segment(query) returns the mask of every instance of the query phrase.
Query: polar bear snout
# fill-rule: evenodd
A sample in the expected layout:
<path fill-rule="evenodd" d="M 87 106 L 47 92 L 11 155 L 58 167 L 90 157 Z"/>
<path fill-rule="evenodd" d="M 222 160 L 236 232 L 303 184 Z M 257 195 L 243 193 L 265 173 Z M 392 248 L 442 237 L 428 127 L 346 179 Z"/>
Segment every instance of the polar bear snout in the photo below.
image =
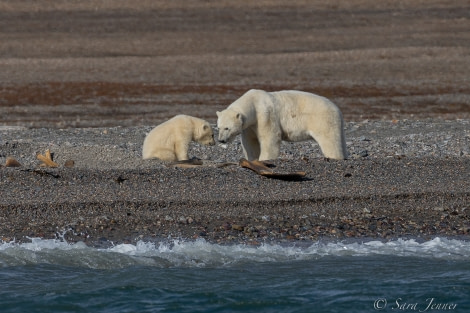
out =
<path fill-rule="evenodd" d="M 230 142 L 233 136 L 231 136 L 230 130 L 227 128 L 223 128 L 225 129 L 219 129 L 218 140 L 221 143 L 226 143 Z"/>
<path fill-rule="evenodd" d="M 208 142 L 207 145 L 211 146 L 215 145 L 215 140 L 213 134 L 211 138 Z"/>
<path fill-rule="evenodd" d="M 227 143 L 228 140 L 227 139 L 224 135 L 219 132 L 218 139 L 219 142 L 222 143 Z"/>

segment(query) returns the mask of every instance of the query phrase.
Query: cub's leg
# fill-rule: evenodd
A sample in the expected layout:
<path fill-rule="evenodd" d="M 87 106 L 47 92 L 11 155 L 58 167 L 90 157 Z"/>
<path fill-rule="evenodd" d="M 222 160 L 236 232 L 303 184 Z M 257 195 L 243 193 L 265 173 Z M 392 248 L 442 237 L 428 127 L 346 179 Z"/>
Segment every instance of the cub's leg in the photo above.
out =
<path fill-rule="evenodd" d="M 189 159 L 188 154 L 189 147 L 189 143 L 181 141 L 182 142 L 175 143 L 175 153 L 177 160 L 178 161 L 187 160 Z"/>
<path fill-rule="evenodd" d="M 177 158 L 174 151 L 170 149 L 163 148 L 159 148 L 154 151 L 153 152 L 151 155 L 146 157 L 145 159 L 155 159 L 155 158 L 159 159 L 163 161 L 175 161 L 178 159 Z"/>

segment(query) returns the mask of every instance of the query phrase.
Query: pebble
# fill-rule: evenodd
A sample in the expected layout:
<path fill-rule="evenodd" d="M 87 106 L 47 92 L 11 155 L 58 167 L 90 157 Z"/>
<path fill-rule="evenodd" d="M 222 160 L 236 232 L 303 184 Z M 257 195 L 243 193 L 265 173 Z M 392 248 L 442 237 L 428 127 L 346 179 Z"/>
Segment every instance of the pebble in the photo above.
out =
<path fill-rule="evenodd" d="M 244 227 L 240 225 L 234 224 L 232 226 L 232 230 L 243 231 L 244 229 Z"/>

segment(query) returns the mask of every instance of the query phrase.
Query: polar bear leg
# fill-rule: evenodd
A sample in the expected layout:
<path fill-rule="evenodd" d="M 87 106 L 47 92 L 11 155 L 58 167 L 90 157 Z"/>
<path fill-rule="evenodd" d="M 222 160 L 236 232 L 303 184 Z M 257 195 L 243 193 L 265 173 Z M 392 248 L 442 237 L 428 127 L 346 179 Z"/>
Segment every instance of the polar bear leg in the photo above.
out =
<path fill-rule="evenodd" d="M 241 142 L 245 157 L 248 160 L 255 160 L 259 158 L 260 154 L 260 145 L 257 137 L 254 131 L 250 129 L 246 129 L 242 131 L 241 136 Z"/>
<path fill-rule="evenodd" d="M 325 157 L 331 159 L 337 159 L 339 160 L 346 159 L 348 155 L 347 153 L 345 141 L 344 134 L 327 133 L 320 136 L 314 136 L 312 133 L 311 135 L 319 145 L 322 152 Z"/>
<path fill-rule="evenodd" d="M 165 161 L 177 161 L 177 157 L 174 151 L 168 150 L 164 150 L 159 153 L 159 157 L 158 158 Z"/>
<path fill-rule="evenodd" d="M 183 160 L 187 160 L 189 159 L 188 155 L 189 145 L 189 144 L 190 143 L 181 141 L 175 144 L 175 154 L 178 162 L 179 161 Z"/>
<path fill-rule="evenodd" d="M 268 134 L 270 135 L 266 135 L 263 137 L 259 138 L 261 151 L 259 156 L 259 160 L 261 161 L 266 160 L 273 160 L 278 158 L 280 153 L 280 148 L 281 140 L 279 137 L 272 134 Z"/>
<path fill-rule="evenodd" d="M 159 149 L 152 152 L 151 154 L 147 155 L 146 156 L 144 159 L 152 159 L 156 158 L 165 161 L 175 161 L 178 159 L 177 158 L 173 150 L 163 148 L 159 148 Z"/>

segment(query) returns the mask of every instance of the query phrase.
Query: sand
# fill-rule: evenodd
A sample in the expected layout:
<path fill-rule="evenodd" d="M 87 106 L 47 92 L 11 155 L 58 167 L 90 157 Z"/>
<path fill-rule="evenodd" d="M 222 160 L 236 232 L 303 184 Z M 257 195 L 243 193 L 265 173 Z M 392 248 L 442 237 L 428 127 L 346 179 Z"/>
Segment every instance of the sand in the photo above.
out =
<path fill-rule="evenodd" d="M 31 237 L 58 238 L 95 245 L 175 238 L 203 238 L 216 242 L 308 241 L 321 239 L 457 236 L 469 237 L 470 115 L 470 32 L 470 7 L 460 1 L 293 1 L 228 1 L 208 2 L 123 0 L 119 1 L 64 1 L 6 2 L 0 4 L 0 165 L 13 156 L 22 167 L 0 167 L 0 238 L 5 241 L 24 241 Z M 331 98 L 344 113 L 349 160 L 325 162 L 315 142 L 283 143 L 280 159 L 274 161 L 279 171 L 300 170 L 307 172 L 305 181 L 285 181 L 269 179 L 235 165 L 216 167 L 223 162 L 237 163 L 242 156 L 239 140 L 227 146 L 204 147 L 193 144 L 190 155 L 205 160 L 203 167 L 188 169 L 175 168 L 161 162 L 140 160 L 143 138 L 152 127 L 181 112 L 216 122 L 216 111 L 224 108 L 252 87 L 268 90 L 299 89 Z M 60 168 L 41 168 L 35 156 L 49 148 Z M 64 166 L 69 159 L 74 161 L 73 167 Z"/>

